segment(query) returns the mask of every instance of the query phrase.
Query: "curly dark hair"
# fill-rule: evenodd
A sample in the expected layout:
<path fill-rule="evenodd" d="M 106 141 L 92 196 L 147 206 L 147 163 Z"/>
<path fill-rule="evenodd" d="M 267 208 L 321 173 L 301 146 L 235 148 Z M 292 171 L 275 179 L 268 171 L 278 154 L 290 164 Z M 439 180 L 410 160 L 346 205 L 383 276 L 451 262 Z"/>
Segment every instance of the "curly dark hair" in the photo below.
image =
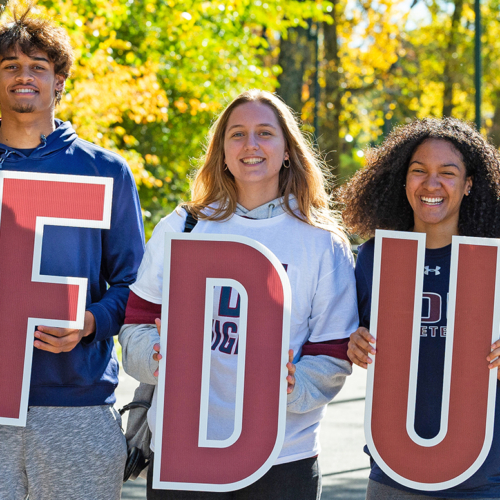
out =
<path fill-rule="evenodd" d="M 461 154 L 466 170 L 466 177 L 473 177 L 473 185 L 469 196 L 464 197 L 460 207 L 458 228 L 460 235 L 483 237 L 500 237 L 500 155 L 497 149 L 492 145 L 470 124 L 454 118 L 425 118 L 394 129 L 380 147 L 372 148 L 366 154 L 367 165 L 352 177 L 348 183 L 339 190 L 339 201 L 346 206 L 342 213 L 345 224 L 350 231 L 363 237 L 372 237 L 376 229 L 385 229 L 405 231 L 410 230 L 414 224 L 413 211 L 407 198 L 405 188 L 406 175 L 411 157 L 418 146 L 428 139 L 439 139 L 447 141 Z"/>
<path fill-rule="evenodd" d="M 65 78 L 69 77 L 74 58 L 71 42 L 66 30 L 58 26 L 52 21 L 32 12 L 33 4 L 29 3 L 24 6 L 14 3 L 9 8 L 11 16 L 4 16 L 0 25 L 0 58 L 12 50 L 18 49 L 29 57 L 37 50 L 45 52 L 50 60 L 54 65 L 54 71 L 56 75 L 61 75 Z M 60 103 L 61 92 L 56 92 L 56 103 Z"/>

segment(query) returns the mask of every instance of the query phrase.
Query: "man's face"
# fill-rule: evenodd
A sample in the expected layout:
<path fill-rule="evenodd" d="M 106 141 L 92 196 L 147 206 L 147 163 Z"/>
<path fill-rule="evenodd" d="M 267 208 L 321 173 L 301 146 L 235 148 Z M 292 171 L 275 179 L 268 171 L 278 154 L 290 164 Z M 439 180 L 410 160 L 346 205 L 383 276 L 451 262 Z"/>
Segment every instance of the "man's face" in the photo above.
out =
<path fill-rule="evenodd" d="M 14 49 L 0 57 L 0 107 L 3 116 L 10 113 L 53 113 L 56 100 L 56 91 L 63 92 L 65 79 L 62 75 L 56 75 L 54 71 L 54 64 L 50 62 L 45 52 L 36 50 L 29 56 L 19 50 Z"/>

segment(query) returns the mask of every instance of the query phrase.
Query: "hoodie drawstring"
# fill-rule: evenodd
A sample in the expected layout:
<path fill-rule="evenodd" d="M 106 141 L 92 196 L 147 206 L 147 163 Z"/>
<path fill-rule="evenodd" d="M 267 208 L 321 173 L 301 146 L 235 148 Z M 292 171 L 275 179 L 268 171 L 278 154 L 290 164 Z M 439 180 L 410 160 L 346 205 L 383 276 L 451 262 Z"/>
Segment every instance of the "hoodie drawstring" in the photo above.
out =
<path fill-rule="evenodd" d="M 268 218 L 271 218 L 272 212 L 275 207 L 275 205 L 271 203 L 270 205 L 269 203 L 268 210 Z"/>
<path fill-rule="evenodd" d="M 36 149 L 40 150 L 47 146 L 47 140 L 45 135 L 41 134 L 40 138 L 41 142 L 41 146 L 40 144 Z"/>
<path fill-rule="evenodd" d="M 0 168 L 2 168 L 4 162 L 10 155 L 14 151 L 10 150 L 5 150 L 0 157 Z"/>
<path fill-rule="evenodd" d="M 6 150 L 1 154 L 0 159 L 0 168 L 2 168 L 4 162 L 12 153 L 17 152 L 14 150 Z M 45 135 L 41 134 L 40 138 L 41 142 L 41 144 L 36 148 L 37 150 L 42 149 L 47 146 L 47 140 Z"/>

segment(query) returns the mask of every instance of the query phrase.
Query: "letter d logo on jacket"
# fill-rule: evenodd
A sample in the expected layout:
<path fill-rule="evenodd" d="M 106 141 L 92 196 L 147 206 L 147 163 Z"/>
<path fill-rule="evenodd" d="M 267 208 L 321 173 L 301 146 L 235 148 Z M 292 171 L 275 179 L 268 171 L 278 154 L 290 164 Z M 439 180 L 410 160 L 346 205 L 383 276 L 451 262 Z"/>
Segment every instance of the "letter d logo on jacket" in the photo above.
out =
<path fill-rule="evenodd" d="M 163 285 L 161 350 L 163 357 L 160 363 L 156 425 L 153 488 L 166 489 L 222 492 L 243 488 L 259 479 L 273 466 L 283 446 L 286 414 L 286 367 L 290 325 L 291 291 L 289 281 L 283 266 L 272 252 L 260 243 L 241 236 L 224 235 L 166 233 Z M 209 398 L 214 285 L 236 289 L 240 297 L 234 429 L 231 435 L 222 440 L 208 439 L 207 428 Z M 228 385 L 235 384 L 230 375 Z"/>
<path fill-rule="evenodd" d="M 381 469 L 390 477 L 404 486 L 425 491 L 435 491 L 450 488 L 463 482 L 478 470 L 490 450 L 493 433 L 497 370 L 488 370 L 486 358 L 490 351 L 491 343 L 500 337 L 500 260 L 500 240 L 470 237 L 453 236 L 451 262 L 446 343 L 440 429 L 439 433 L 431 439 L 424 439 L 415 432 L 414 423 L 419 349 L 425 250 L 425 234 L 404 232 L 376 231 L 375 243 L 373 289 L 371 311 L 371 333 L 377 340 L 377 352 L 368 368 L 365 433 L 370 452 Z"/>

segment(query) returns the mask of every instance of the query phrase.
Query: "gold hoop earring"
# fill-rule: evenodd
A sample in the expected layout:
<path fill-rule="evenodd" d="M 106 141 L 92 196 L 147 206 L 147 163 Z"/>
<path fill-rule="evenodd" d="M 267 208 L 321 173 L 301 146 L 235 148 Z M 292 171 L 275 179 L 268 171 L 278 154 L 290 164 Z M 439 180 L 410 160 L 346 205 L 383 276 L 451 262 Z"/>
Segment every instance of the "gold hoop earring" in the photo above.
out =
<path fill-rule="evenodd" d="M 290 168 L 290 161 L 289 159 L 285 159 L 283 162 L 283 167 L 288 168 Z"/>

